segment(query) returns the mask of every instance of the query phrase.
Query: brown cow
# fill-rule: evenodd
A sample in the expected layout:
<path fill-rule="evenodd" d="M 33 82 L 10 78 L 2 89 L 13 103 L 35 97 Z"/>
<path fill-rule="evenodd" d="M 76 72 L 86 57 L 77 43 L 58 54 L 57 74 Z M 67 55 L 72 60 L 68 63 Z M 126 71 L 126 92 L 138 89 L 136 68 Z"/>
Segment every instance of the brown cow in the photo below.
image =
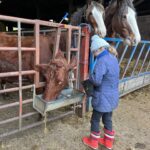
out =
<path fill-rule="evenodd" d="M 53 32 L 47 35 L 40 35 L 40 63 L 48 63 L 49 61 L 52 57 L 52 52 L 54 47 L 55 41 L 56 35 L 55 37 L 55 32 Z M 5 72 L 9 72 L 18 71 L 18 51 L 0 51 L 0 73 Z M 17 47 L 18 40 L 18 36 L 16 35 L 10 35 L 3 32 L 1 32 L 0 35 L 0 47 Z M 34 56 L 34 52 L 28 52 L 23 51 L 22 54 L 22 70 L 33 70 L 34 68 L 34 62 L 35 60 Z M 21 46 L 24 47 L 35 47 L 35 37 L 33 36 L 22 36 L 21 39 Z M 11 78 L 13 77 L 9 78 L 2 78 L 0 79 L 0 83 L 11 82 L 15 81 L 13 80 L 15 79 L 17 82 L 17 78 Z M 33 76 L 29 75 L 28 74 L 27 79 L 30 79 L 31 82 L 33 82 Z M 65 35 L 61 37 L 61 39 L 64 38 Z M 66 43 L 63 43 L 63 47 L 65 47 L 64 44 Z M 61 41 L 63 41 L 62 39 Z"/>
<path fill-rule="evenodd" d="M 67 86 L 68 82 L 68 74 L 70 70 L 75 68 L 77 62 L 76 57 L 73 57 L 73 58 L 70 64 L 69 65 L 66 59 L 61 51 L 59 51 L 54 59 L 49 62 L 49 64 L 43 64 L 37 65 L 37 69 L 43 74 L 46 80 L 46 84 L 45 89 L 43 96 L 43 99 L 47 101 L 50 101 L 56 99 L 59 94 L 60 94 L 61 90 L 65 88 Z"/>

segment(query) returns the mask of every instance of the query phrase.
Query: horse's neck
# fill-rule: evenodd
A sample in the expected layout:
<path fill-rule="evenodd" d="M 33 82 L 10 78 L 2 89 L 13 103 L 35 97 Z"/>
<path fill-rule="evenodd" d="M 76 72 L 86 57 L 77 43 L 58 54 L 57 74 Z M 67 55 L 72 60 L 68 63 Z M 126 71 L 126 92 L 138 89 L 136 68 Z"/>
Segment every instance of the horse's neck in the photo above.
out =
<path fill-rule="evenodd" d="M 86 9 L 86 5 L 81 8 L 79 8 L 76 12 L 75 11 L 71 17 L 71 25 L 79 25 L 81 23 L 82 19 L 82 18 L 84 15 Z"/>

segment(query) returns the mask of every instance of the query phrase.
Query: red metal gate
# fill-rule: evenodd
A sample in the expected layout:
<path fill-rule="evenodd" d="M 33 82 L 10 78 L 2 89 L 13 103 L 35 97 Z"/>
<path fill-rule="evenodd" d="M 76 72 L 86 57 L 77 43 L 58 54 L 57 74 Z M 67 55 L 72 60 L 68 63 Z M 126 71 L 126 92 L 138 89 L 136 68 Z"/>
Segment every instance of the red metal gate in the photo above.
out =
<path fill-rule="evenodd" d="M 55 30 L 56 32 L 56 38 L 54 50 L 54 55 L 56 54 L 59 47 L 59 44 L 60 36 L 63 29 L 67 34 L 67 43 L 66 54 L 68 62 L 70 62 L 70 61 L 72 54 L 77 56 L 78 60 L 77 65 L 78 63 L 75 73 L 75 78 L 70 80 L 74 83 L 75 87 L 79 89 L 79 85 L 80 79 L 82 80 L 86 78 L 84 74 L 88 72 L 88 48 L 86 48 L 87 53 L 84 57 L 85 48 L 84 43 L 88 43 L 87 39 L 85 37 L 87 33 L 87 29 L 83 30 L 84 34 L 82 44 L 82 58 L 81 56 L 82 62 L 79 63 L 80 57 L 80 47 L 81 33 L 81 29 L 82 28 L 73 26 L 54 23 L 38 20 L 32 20 L 14 17 L 0 15 L 0 20 L 2 20 L 16 22 L 18 27 L 18 46 L 16 47 L 0 47 L 0 51 L 18 51 L 18 57 L 19 67 L 18 71 L 12 72 L 8 72 L 0 73 L 0 79 L 4 77 L 9 77 L 18 76 L 19 78 L 19 86 L 0 90 L 0 94 L 13 92 L 18 91 L 19 91 L 19 101 L 11 102 L 10 102 L 6 104 L 0 105 L 0 111 L 7 110 L 19 106 L 19 115 L 14 117 L 6 118 L 2 120 L 0 120 L 0 126 L 5 126 L 6 128 L 7 124 L 9 124 L 13 122 L 19 121 L 18 127 L 16 127 L 16 129 L 6 132 L 0 133 L 0 138 L 19 132 L 38 125 L 43 123 L 43 121 L 37 121 L 23 126 L 23 119 L 38 114 L 38 112 L 32 111 L 27 113 L 23 113 L 23 109 L 24 105 L 29 104 L 31 104 L 32 100 L 32 97 L 28 99 L 23 100 L 23 90 L 36 87 L 35 88 L 41 87 L 45 84 L 42 82 L 40 82 L 40 77 L 39 72 L 38 72 L 34 70 L 25 70 L 27 71 L 22 70 L 22 52 L 26 51 L 30 52 L 34 52 L 35 64 L 33 65 L 38 65 L 40 62 L 40 54 L 39 56 L 40 48 L 40 26 L 45 26 Z M 35 47 L 22 47 L 21 44 L 21 33 L 22 35 L 21 26 L 22 23 L 29 24 L 33 25 L 34 29 L 35 45 Z M 31 75 L 29 74 L 34 75 L 34 83 L 26 86 L 22 85 L 22 76 L 25 75 Z M 68 112 L 67 114 L 63 114 L 58 117 L 52 118 L 55 119 L 65 116 L 73 112 Z M 79 67 L 81 64 L 81 70 L 84 70 L 84 72 L 80 77 L 79 72 L 80 72 Z M 72 38 L 76 40 L 76 44 L 72 46 L 73 40 L 72 42 Z M 48 119 L 51 120 L 53 119 Z"/>

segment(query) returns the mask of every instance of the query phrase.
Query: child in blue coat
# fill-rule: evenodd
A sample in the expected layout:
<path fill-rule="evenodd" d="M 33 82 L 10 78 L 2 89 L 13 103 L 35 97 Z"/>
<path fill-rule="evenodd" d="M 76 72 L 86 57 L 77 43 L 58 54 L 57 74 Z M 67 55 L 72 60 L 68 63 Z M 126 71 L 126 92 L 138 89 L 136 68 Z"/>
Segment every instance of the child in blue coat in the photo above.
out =
<path fill-rule="evenodd" d="M 93 35 L 91 45 L 91 50 L 97 61 L 94 68 L 93 72 L 89 77 L 90 82 L 94 85 L 94 90 L 92 94 L 92 103 L 93 111 L 91 119 L 91 132 L 90 137 L 85 137 L 82 139 L 84 144 L 94 149 L 98 149 L 98 143 L 105 146 L 107 148 L 112 150 L 114 138 L 114 131 L 112 128 L 112 113 L 115 108 L 117 108 L 119 100 L 119 92 L 118 88 L 119 84 L 119 68 L 118 61 L 115 55 L 117 53 L 114 48 L 113 50 L 110 46 L 105 40 L 101 38 L 97 35 Z M 99 127 L 101 118 L 104 125 L 104 138 L 100 138 L 100 129 Z"/>

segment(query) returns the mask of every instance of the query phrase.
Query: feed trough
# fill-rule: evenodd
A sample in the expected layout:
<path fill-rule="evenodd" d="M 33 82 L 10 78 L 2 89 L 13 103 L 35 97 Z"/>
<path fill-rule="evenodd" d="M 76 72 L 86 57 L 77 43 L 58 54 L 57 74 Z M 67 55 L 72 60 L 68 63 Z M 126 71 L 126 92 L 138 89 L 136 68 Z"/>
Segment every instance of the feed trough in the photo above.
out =
<path fill-rule="evenodd" d="M 49 101 L 49 102 L 44 100 L 43 98 L 42 100 L 42 95 L 38 95 L 34 94 L 33 103 L 33 108 L 37 110 L 38 112 L 44 116 L 46 115 L 46 112 L 50 111 L 63 107 L 73 104 L 80 102 L 82 102 L 82 101 L 84 94 L 84 93 L 74 89 L 64 89 L 60 94 L 57 99 Z"/>

